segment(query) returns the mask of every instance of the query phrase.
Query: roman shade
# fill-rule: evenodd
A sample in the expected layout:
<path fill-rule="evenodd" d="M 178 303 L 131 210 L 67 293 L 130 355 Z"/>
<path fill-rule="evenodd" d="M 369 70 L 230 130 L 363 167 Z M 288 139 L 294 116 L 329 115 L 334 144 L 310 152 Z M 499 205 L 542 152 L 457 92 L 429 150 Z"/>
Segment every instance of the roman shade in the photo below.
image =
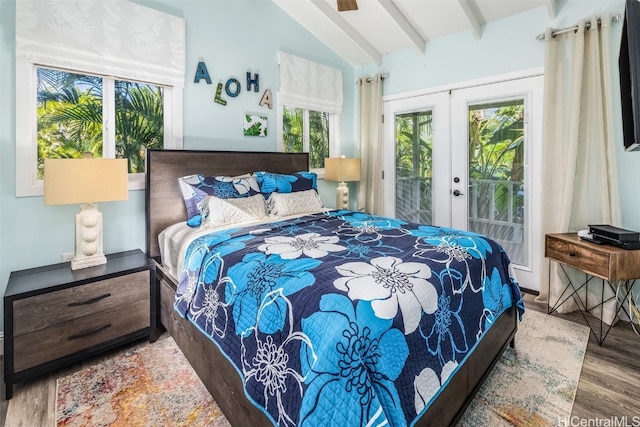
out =
<path fill-rule="evenodd" d="M 185 22 L 183 18 L 171 15 L 124 0 L 16 0 L 16 60 L 31 63 L 101 75 L 111 75 L 119 78 L 167 85 L 177 87 L 183 87 L 185 78 Z"/>
<path fill-rule="evenodd" d="M 280 69 L 280 85 L 278 93 L 280 103 L 286 105 L 333 114 L 341 114 L 343 101 L 342 71 L 338 69 L 283 52 L 278 52 L 278 58 Z"/>

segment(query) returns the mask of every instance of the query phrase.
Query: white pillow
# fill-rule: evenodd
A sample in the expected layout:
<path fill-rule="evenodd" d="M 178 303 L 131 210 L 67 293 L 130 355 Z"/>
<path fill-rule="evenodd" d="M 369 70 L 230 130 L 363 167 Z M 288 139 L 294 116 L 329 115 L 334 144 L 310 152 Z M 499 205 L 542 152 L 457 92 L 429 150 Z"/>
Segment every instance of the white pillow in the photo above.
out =
<path fill-rule="evenodd" d="M 199 205 L 203 219 L 202 223 L 202 227 L 207 228 L 213 228 L 256 220 L 262 219 L 267 216 L 265 202 L 262 193 L 248 197 L 224 199 L 218 198 L 214 196 L 207 196 Z"/>
<path fill-rule="evenodd" d="M 323 205 L 319 196 L 315 189 L 307 190 L 290 193 L 272 193 L 267 201 L 267 210 L 269 215 L 274 216 L 284 216 L 317 212 L 323 209 Z"/>

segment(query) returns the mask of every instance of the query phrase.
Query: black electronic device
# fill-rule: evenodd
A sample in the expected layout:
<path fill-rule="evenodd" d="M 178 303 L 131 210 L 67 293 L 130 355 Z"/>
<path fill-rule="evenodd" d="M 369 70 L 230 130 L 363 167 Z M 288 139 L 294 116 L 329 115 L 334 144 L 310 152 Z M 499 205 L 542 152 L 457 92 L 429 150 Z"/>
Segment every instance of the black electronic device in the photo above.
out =
<path fill-rule="evenodd" d="M 640 233 L 630 230 L 620 228 L 609 225 L 589 225 L 589 233 L 596 239 L 619 242 L 636 242 L 640 241 Z"/>
<path fill-rule="evenodd" d="M 582 238 L 596 244 L 602 244 L 614 246 L 624 249 L 632 250 L 636 249 L 640 249 L 640 241 L 636 241 L 624 242 L 613 239 L 609 239 L 601 236 L 593 236 L 593 238 L 589 239 Z"/>

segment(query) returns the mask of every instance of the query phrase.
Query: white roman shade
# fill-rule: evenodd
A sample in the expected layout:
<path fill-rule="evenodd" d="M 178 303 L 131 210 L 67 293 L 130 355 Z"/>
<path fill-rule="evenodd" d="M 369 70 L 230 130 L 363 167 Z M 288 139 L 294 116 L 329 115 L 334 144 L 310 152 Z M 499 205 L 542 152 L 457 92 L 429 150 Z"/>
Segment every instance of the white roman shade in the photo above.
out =
<path fill-rule="evenodd" d="M 16 0 L 16 59 L 24 62 L 117 77 L 124 79 L 183 87 L 185 78 L 185 24 L 184 19 L 124 0 Z"/>
<path fill-rule="evenodd" d="M 280 104 L 333 114 L 341 114 L 343 101 L 342 71 L 338 69 L 282 52 L 278 52 L 278 58 L 280 69 L 280 84 L 278 95 Z"/>

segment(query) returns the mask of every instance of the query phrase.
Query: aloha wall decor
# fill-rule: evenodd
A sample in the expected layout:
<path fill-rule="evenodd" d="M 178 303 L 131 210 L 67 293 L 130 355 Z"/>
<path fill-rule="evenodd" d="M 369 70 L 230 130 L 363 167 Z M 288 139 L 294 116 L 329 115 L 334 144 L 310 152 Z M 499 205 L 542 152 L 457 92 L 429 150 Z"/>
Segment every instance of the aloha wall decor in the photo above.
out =
<path fill-rule="evenodd" d="M 226 107 L 227 100 L 223 98 L 223 88 L 225 94 L 230 98 L 235 98 L 242 92 L 242 84 L 236 77 L 229 77 L 224 84 L 220 81 L 216 86 L 214 102 Z M 207 85 L 211 85 L 212 81 L 204 61 L 200 61 L 197 66 L 194 78 L 194 83 L 199 84 L 204 79 Z M 246 91 L 251 92 L 253 87 L 253 92 L 259 92 L 259 74 L 246 71 Z M 258 105 L 261 106 L 266 106 L 270 109 L 274 108 L 273 107 L 272 97 L 270 89 L 266 89 L 263 93 Z"/>
<path fill-rule="evenodd" d="M 248 113 L 244 115 L 244 120 L 243 127 L 245 136 L 254 136 L 267 137 L 267 117 L 265 116 Z"/>

